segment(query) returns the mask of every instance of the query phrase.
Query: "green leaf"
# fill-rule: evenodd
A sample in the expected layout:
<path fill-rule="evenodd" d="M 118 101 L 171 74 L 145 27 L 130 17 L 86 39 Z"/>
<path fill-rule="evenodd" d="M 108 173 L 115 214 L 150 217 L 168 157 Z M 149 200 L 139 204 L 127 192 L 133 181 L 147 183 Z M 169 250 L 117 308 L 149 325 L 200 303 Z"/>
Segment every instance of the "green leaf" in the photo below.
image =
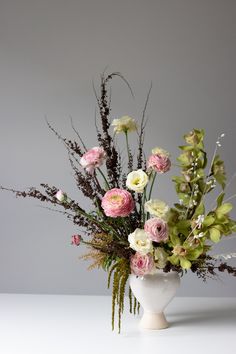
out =
<path fill-rule="evenodd" d="M 220 207 L 222 205 L 225 194 L 223 191 L 222 193 L 220 193 L 217 199 L 217 207 Z"/>
<path fill-rule="evenodd" d="M 178 193 L 178 198 L 182 200 L 184 205 L 188 205 L 190 200 L 190 196 L 188 194 L 182 193 Z"/>
<path fill-rule="evenodd" d="M 224 189 L 225 188 L 226 176 L 225 172 L 224 161 L 220 159 L 220 157 L 221 156 L 217 155 L 215 157 L 212 165 L 211 172 L 214 176 L 217 182 L 221 185 L 222 189 Z"/>
<path fill-rule="evenodd" d="M 191 262 L 185 258 L 183 257 L 181 257 L 180 260 L 180 264 L 183 269 L 189 269 L 191 266 Z"/>
<path fill-rule="evenodd" d="M 168 256 L 168 260 L 174 265 L 178 265 L 179 264 L 179 260 L 178 256 L 174 255 L 173 255 L 169 257 Z"/>
<path fill-rule="evenodd" d="M 174 176 L 173 178 L 172 176 L 172 181 L 177 182 L 175 183 L 180 183 L 185 182 L 185 181 L 184 177 L 180 176 L 182 177 L 178 176 Z"/>
<path fill-rule="evenodd" d="M 180 245 L 181 243 L 179 238 L 175 233 L 171 233 L 170 235 L 170 239 L 172 243 L 173 246 Z"/>
<path fill-rule="evenodd" d="M 226 177 L 224 175 L 216 174 L 215 177 L 216 181 L 221 185 L 222 189 L 226 189 L 225 188 L 226 183 L 225 185 Z"/>
<path fill-rule="evenodd" d="M 193 147 L 188 145 L 183 145 L 185 146 L 179 146 L 179 150 L 180 149 L 184 151 L 189 151 L 193 150 Z"/>
<path fill-rule="evenodd" d="M 182 220 L 178 222 L 176 226 L 177 226 L 178 230 L 180 229 L 184 229 L 189 228 L 191 224 L 190 220 Z"/>
<path fill-rule="evenodd" d="M 202 247 L 198 247 L 193 250 L 189 251 L 188 250 L 187 257 L 190 260 L 195 260 L 202 254 L 203 250 L 203 248 Z"/>
<path fill-rule="evenodd" d="M 178 222 L 176 226 L 178 230 L 178 234 L 182 234 L 186 236 L 187 237 L 190 231 L 190 221 L 188 220 L 184 220 L 179 222 Z"/>
<path fill-rule="evenodd" d="M 205 207 L 202 201 L 197 207 L 195 211 L 194 216 L 195 217 L 199 215 L 203 215 L 205 212 Z"/>
<path fill-rule="evenodd" d="M 190 160 L 187 154 L 188 153 L 184 153 L 180 155 L 177 159 L 183 166 L 187 166 L 190 165 Z"/>
<path fill-rule="evenodd" d="M 205 174 L 204 175 L 204 170 L 202 168 L 198 168 L 200 169 L 197 169 L 196 173 L 197 177 L 197 179 L 202 178 L 203 178 Z"/>
<path fill-rule="evenodd" d="M 209 215 L 205 217 L 203 222 L 203 226 L 207 227 L 211 225 L 215 222 L 215 218 L 211 215 Z"/>
<path fill-rule="evenodd" d="M 183 205 L 178 203 L 174 203 L 175 208 L 181 210 L 185 209 L 187 208 Z"/>
<path fill-rule="evenodd" d="M 209 230 L 210 234 L 210 238 L 214 243 L 218 243 L 220 240 L 221 235 L 220 231 L 216 228 L 213 227 Z"/>
<path fill-rule="evenodd" d="M 224 215 L 228 213 L 232 210 L 233 206 L 231 203 L 225 203 L 223 204 L 216 209 L 216 212 L 217 216 L 220 215 Z"/>

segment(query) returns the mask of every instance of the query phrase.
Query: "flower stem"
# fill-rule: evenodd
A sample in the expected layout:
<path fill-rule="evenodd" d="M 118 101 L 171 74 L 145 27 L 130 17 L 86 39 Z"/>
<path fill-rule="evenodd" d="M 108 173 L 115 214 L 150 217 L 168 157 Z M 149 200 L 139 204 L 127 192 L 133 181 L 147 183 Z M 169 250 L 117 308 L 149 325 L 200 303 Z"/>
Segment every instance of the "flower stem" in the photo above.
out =
<path fill-rule="evenodd" d="M 131 171 L 131 163 L 130 154 L 130 150 L 128 138 L 128 132 L 126 131 L 125 130 L 126 144 L 128 159 L 128 166 Z"/>
<path fill-rule="evenodd" d="M 143 224 L 144 224 L 146 219 L 145 210 L 144 211 L 145 207 L 145 203 L 147 199 L 146 196 L 146 186 L 144 189 L 142 201 L 142 214 Z"/>
<path fill-rule="evenodd" d="M 153 188 L 157 173 L 155 171 L 153 176 L 152 174 L 152 180 L 149 193 L 148 200 L 150 200 L 152 193 Z"/>
<path fill-rule="evenodd" d="M 108 182 L 104 174 L 100 168 L 97 169 L 103 178 L 105 182 L 107 188 L 110 189 L 109 183 Z"/>

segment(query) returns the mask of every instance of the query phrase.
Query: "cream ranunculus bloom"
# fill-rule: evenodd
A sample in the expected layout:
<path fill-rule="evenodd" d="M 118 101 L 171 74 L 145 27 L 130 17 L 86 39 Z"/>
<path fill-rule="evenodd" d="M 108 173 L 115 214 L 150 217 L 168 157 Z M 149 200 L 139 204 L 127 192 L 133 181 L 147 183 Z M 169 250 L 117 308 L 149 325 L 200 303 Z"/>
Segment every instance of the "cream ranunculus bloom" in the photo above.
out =
<path fill-rule="evenodd" d="M 158 268 L 163 269 L 165 266 L 167 262 L 168 255 L 162 247 L 157 247 L 156 249 L 155 247 L 154 255 L 154 259 L 155 263 Z"/>
<path fill-rule="evenodd" d="M 142 193 L 147 184 L 149 180 L 148 176 L 145 172 L 140 169 L 140 170 L 130 172 L 127 177 L 126 184 L 126 185 L 129 189 L 134 191 L 138 193 Z"/>
<path fill-rule="evenodd" d="M 137 228 L 133 233 L 129 234 L 128 239 L 131 248 L 141 254 L 147 254 L 153 250 L 152 242 L 148 236 L 148 234 L 142 229 Z"/>
<path fill-rule="evenodd" d="M 114 119 L 111 125 L 114 126 L 114 132 L 116 133 L 120 133 L 124 132 L 125 133 L 132 132 L 137 130 L 137 125 L 134 119 L 129 116 L 124 116 L 118 119 Z"/>
<path fill-rule="evenodd" d="M 152 216 L 156 216 L 165 220 L 166 220 L 169 210 L 169 206 L 163 201 L 156 199 L 151 199 L 145 203 L 145 211 L 151 214 Z"/>
<path fill-rule="evenodd" d="M 170 156 L 169 152 L 168 152 L 165 150 L 159 147 L 156 147 L 152 149 L 152 154 L 157 155 L 159 155 L 168 157 Z"/>

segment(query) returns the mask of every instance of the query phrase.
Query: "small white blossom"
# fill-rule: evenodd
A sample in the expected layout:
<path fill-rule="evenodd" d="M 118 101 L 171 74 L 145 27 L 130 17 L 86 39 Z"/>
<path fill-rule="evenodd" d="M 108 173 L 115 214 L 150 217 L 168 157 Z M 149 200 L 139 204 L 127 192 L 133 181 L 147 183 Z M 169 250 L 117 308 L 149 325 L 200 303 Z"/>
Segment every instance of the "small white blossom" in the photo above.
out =
<path fill-rule="evenodd" d="M 205 217 L 202 213 L 200 216 L 199 214 L 196 220 L 197 229 L 198 228 L 200 228 L 204 220 Z"/>
<path fill-rule="evenodd" d="M 222 258 L 224 258 L 226 260 L 233 258 L 236 258 L 236 251 L 235 253 L 225 254 L 214 255 L 213 258 L 217 259 Z"/>
<path fill-rule="evenodd" d="M 194 235 L 194 239 L 198 239 L 203 237 L 204 235 L 204 233 L 202 232 L 198 233 L 200 234 Z"/>

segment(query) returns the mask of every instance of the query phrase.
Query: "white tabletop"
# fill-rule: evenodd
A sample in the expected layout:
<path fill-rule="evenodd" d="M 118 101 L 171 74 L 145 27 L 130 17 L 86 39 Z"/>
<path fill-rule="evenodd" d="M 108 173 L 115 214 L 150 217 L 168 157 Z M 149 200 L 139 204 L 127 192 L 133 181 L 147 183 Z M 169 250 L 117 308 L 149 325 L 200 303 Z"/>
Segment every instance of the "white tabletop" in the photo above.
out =
<path fill-rule="evenodd" d="M 123 320 L 122 333 L 112 332 L 110 327 L 111 303 L 111 297 L 101 296 L 37 295 L 0 294 L 0 354 L 99 354 L 152 353 L 174 354 L 197 353 L 235 353 L 236 315 L 236 298 L 175 298 L 166 310 L 166 316 L 171 325 L 168 329 L 157 331 L 140 330 L 138 326 L 139 318 L 125 313 Z"/>

